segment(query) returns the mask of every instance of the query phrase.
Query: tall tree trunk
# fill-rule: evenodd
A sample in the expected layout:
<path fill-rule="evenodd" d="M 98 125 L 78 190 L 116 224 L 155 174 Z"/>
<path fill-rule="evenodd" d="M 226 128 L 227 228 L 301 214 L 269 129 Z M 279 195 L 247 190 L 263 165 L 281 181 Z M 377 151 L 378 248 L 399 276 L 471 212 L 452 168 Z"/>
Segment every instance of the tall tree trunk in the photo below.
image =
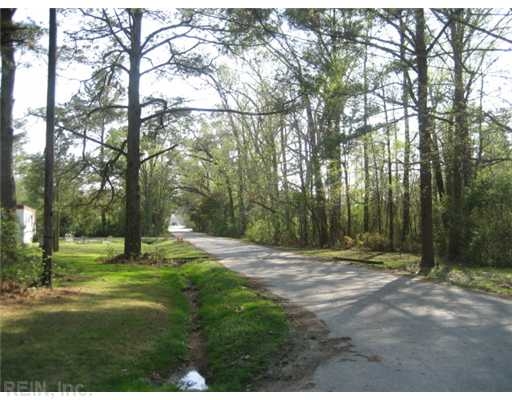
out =
<path fill-rule="evenodd" d="M 233 132 L 235 135 L 236 142 L 237 156 L 237 167 L 238 189 L 238 199 L 239 221 L 239 235 L 242 236 L 245 232 L 247 224 L 247 212 L 245 200 L 245 190 L 246 192 L 245 183 L 245 164 L 244 149 L 240 137 L 237 133 L 236 126 Z"/>
<path fill-rule="evenodd" d="M 59 240 L 60 236 L 60 229 L 61 217 L 59 192 L 60 190 L 60 181 L 58 177 L 55 181 L 54 190 L 54 212 L 53 233 L 54 231 L 53 238 L 53 252 L 59 252 L 60 242 Z"/>
<path fill-rule="evenodd" d="M 42 284 L 47 287 L 52 288 L 52 265 L 53 243 L 53 191 L 54 155 L 54 138 L 55 116 L 55 97 L 56 75 L 56 42 L 57 34 L 56 9 L 52 8 L 49 12 L 49 37 L 48 70 L 47 102 L 46 117 L 46 137 L 45 160 L 45 176 L 44 199 L 44 227 L 43 250 L 43 265 Z"/>
<path fill-rule="evenodd" d="M 281 240 L 282 229 L 281 224 L 281 216 L 279 212 L 279 185 L 278 156 L 276 146 L 276 142 L 274 136 L 270 134 L 269 141 L 271 153 L 271 171 L 270 175 L 271 185 L 271 190 L 269 191 L 271 195 L 271 206 L 272 210 L 275 210 L 272 222 L 274 228 L 274 232 L 273 243 L 279 244 Z"/>
<path fill-rule="evenodd" d="M 388 175 L 387 190 L 387 211 L 388 233 L 388 238 L 389 242 L 390 250 L 394 250 L 394 220 L 393 187 L 393 178 L 392 169 L 390 137 L 391 135 L 390 131 L 388 114 L 385 97 L 384 88 L 383 91 L 383 96 L 384 100 L 383 104 L 385 117 L 386 129 L 386 138 L 387 160 L 387 169 Z"/>
<path fill-rule="evenodd" d="M 475 179 L 478 173 L 479 168 L 482 161 L 482 157 L 484 150 L 484 135 L 483 131 L 484 113 L 483 105 L 484 97 L 484 88 L 485 76 L 483 73 L 480 79 L 480 91 L 478 109 L 479 107 L 478 114 L 478 147 L 476 160 L 475 165 L 473 169 L 473 179 Z"/>
<path fill-rule="evenodd" d="M 300 228 L 299 235 L 300 245 L 306 246 L 309 241 L 309 234 L 308 215 L 309 207 L 307 183 L 307 178 L 305 175 L 304 166 L 303 162 L 306 156 L 306 148 L 303 153 L 302 143 L 304 138 L 301 133 L 298 121 L 294 114 L 294 125 L 298 138 L 298 158 L 299 174 L 301 189 L 301 193 L 300 218 Z M 306 167 L 307 169 L 307 162 Z"/>
<path fill-rule="evenodd" d="M 231 129 L 235 139 L 237 155 L 237 161 L 238 199 L 238 235 L 243 237 L 247 224 L 247 220 L 245 198 L 245 167 L 247 163 L 243 146 L 243 131 L 239 130 L 231 113 L 229 113 L 228 116 Z M 225 108 L 229 108 L 229 103 L 226 94 L 220 85 L 216 82 L 217 91 Z"/>
<path fill-rule="evenodd" d="M 484 81 L 485 77 L 483 73 L 480 79 L 479 107 L 478 126 L 478 144 L 477 157 L 473 171 L 473 179 L 476 179 L 482 159 L 484 149 L 483 130 L 483 123 L 484 117 L 483 108 L 484 86 Z"/>
<path fill-rule="evenodd" d="M 315 193 L 315 208 L 314 222 L 317 229 L 318 243 L 320 247 L 325 247 L 328 243 L 327 219 L 324 189 L 322 180 L 316 133 L 315 124 L 313 120 L 313 113 L 311 108 L 311 104 L 307 100 L 306 112 L 307 110 L 308 129 L 308 133 L 310 145 L 311 159 L 312 174 Z"/>
<path fill-rule="evenodd" d="M 1 189 L 0 201 L 2 212 L 8 220 L 15 222 L 16 216 L 16 208 L 15 183 L 13 169 L 13 101 L 14 103 L 13 94 L 16 68 L 14 56 L 15 47 L 14 49 L 13 34 L 14 28 L 12 19 L 16 9 L 11 9 L 1 8 L 1 56 L 2 60 L 1 83 L 1 107 L 0 111 L 1 125 L 0 147 L 1 149 L 0 157 Z M 15 231 L 9 229 L 1 230 L 1 239 L 4 244 L 11 243 L 14 249 L 18 239 Z"/>
<path fill-rule="evenodd" d="M 467 122 L 467 115 L 463 74 L 463 60 L 464 34 L 462 21 L 464 12 L 462 8 L 453 11 L 454 17 L 451 23 L 451 44 L 453 52 L 454 66 L 454 96 L 453 100 L 454 120 L 454 125 L 451 137 L 449 150 L 451 154 L 450 157 L 450 167 L 451 180 L 448 219 L 449 217 L 448 236 L 448 257 L 452 260 L 456 260 L 460 258 L 465 235 L 464 200 L 464 187 L 470 176 L 468 146 L 469 148 L 469 136 Z"/>
<path fill-rule="evenodd" d="M 343 134 L 344 138 L 343 145 L 343 162 L 342 162 L 344 173 L 345 195 L 347 218 L 347 222 L 346 235 L 350 237 L 352 236 L 352 214 L 350 193 L 349 174 L 349 168 L 348 155 L 349 151 L 348 148 L 349 144 L 346 137 L 346 122 L 344 118 L 343 129 Z M 352 131 L 352 125 L 350 122 L 350 131 Z"/>
<path fill-rule="evenodd" d="M 379 166 L 377 162 L 377 156 L 375 147 L 375 143 L 372 141 L 371 143 L 373 164 L 375 172 L 375 185 L 376 209 L 377 207 L 376 214 L 378 232 L 382 234 L 382 199 L 380 185 L 381 178 L 383 174 L 383 167 Z"/>
<path fill-rule="evenodd" d="M 330 133 L 333 137 L 334 144 L 330 146 L 329 153 L 330 151 L 328 169 L 330 194 L 329 198 L 331 206 L 330 209 L 330 242 L 331 246 L 336 246 L 340 244 L 342 234 L 341 221 L 341 184 L 342 180 L 341 161 L 341 144 L 337 137 L 340 131 L 340 116 L 342 112 L 336 112 L 334 123 L 334 128 Z"/>
<path fill-rule="evenodd" d="M 407 67 L 405 60 L 405 22 L 402 17 L 400 24 L 401 29 L 400 48 L 400 56 L 403 64 L 402 71 L 402 99 L 404 111 L 404 149 L 403 172 L 403 178 L 402 217 L 401 242 L 403 245 L 408 238 L 410 230 L 410 185 L 409 181 L 410 167 L 410 157 L 411 149 L 409 123 L 409 97 L 408 90 Z"/>
<path fill-rule="evenodd" d="M 106 216 L 107 208 L 103 205 L 101 205 L 100 215 L 101 221 L 101 236 L 107 236 L 107 220 Z M 100 139 L 103 144 L 105 140 L 105 131 L 106 127 L 105 116 L 102 116 L 101 129 L 101 134 Z M 104 146 L 100 146 L 100 164 L 104 169 L 105 151 Z"/>
<path fill-rule="evenodd" d="M 368 143 L 368 138 L 366 135 L 363 139 L 363 157 L 364 179 L 363 219 L 363 231 L 368 233 L 369 229 L 369 201 L 370 181 L 369 166 Z M 364 55 L 363 66 L 364 105 L 363 116 L 364 122 L 363 122 L 365 130 L 368 126 L 368 101 L 367 94 L 368 90 L 367 65 L 367 47 L 365 47 L 365 51 Z"/>
<path fill-rule="evenodd" d="M 351 211 L 352 213 L 351 206 L 350 192 L 349 179 L 349 166 L 347 158 L 347 153 L 345 150 L 344 155 L 344 159 L 343 163 L 344 171 L 345 195 L 346 201 L 347 223 L 347 228 L 346 232 L 347 236 L 352 237 L 352 218 Z"/>
<path fill-rule="evenodd" d="M 431 125 L 430 116 L 428 108 L 428 65 L 425 35 L 425 18 L 423 9 L 415 9 L 416 31 L 415 46 L 418 77 L 417 100 L 418 98 L 418 115 L 420 146 L 420 195 L 421 217 L 421 236 L 422 248 L 420 266 L 420 272 L 424 274 L 428 273 L 434 265 L 432 204 L 431 149 Z"/>
<path fill-rule="evenodd" d="M 287 136 L 285 133 L 284 122 L 285 121 L 281 120 L 280 127 L 280 138 L 281 160 L 282 158 L 281 168 L 285 206 L 285 228 L 287 233 L 287 237 L 295 239 L 294 231 L 292 233 L 291 208 L 288 180 L 288 165 L 286 152 L 287 140 Z"/>
<path fill-rule="evenodd" d="M 433 160 L 432 160 L 437 192 L 440 199 L 444 196 L 445 192 L 443 175 L 442 174 L 441 161 L 441 157 L 439 149 L 438 140 L 435 124 L 433 120 L 432 125 L 432 144 Z"/>
<path fill-rule="evenodd" d="M 128 116 L 127 159 L 126 182 L 126 221 L 124 247 L 124 253 L 125 257 L 130 258 L 139 257 L 141 253 L 141 232 L 140 185 L 139 181 L 140 167 L 140 144 L 141 112 L 139 92 L 140 80 L 141 44 L 141 35 L 142 13 L 141 9 L 131 9 L 130 14 L 132 26 L 131 34 L 130 65 L 128 91 Z"/>

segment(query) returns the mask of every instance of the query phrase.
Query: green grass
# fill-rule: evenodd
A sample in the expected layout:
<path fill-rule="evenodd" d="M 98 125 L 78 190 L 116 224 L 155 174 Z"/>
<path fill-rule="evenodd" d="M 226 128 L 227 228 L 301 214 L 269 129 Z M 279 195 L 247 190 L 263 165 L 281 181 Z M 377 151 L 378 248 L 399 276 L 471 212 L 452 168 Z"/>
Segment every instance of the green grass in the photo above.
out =
<path fill-rule="evenodd" d="M 512 267 L 508 268 L 500 268 L 465 265 L 449 263 L 441 260 L 440 265 L 435 267 L 431 272 L 427 278 L 439 282 L 443 282 L 475 290 L 487 292 L 507 296 L 512 296 Z M 331 260 L 337 257 L 356 259 L 363 263 L 368 260 L 383 262 L 381 264 L 365 264 L 369 267 L 376 269 L 391 271 L 406 274 L 415 274 L 418 270 L 420 259 L 418 255 L 407 253 L 371 251 L 363 248 L 353 248 L 344 250 L 326 249 L 295 249 L 298 253 L 309 256 L 313 256 L 322 259 Z"/>
<path fill-rule="evenodd" d="M 361 248 L 353 248 L 351 249 L 340 250 L 330 249 L 315 249 L 301 250 L 300 253 L 306 255 L 329 259 L 337 257 L 355 259 L 363 261 L 378 261 L 384 264 L 373 264 L 377 268 L 398 270 L 402 270 L 406 271 L 419 263 L 420 257 L 414 254 L 408 253 L 372 251 Z"/>
<path fill-rule="evenodd" d="M 282 308 L 270 300 L 263 297 L 256 291 L 248 287 L 246 279 L 212 261 L 188 263 L 184 271 L 198 289 L 200 305 L 199 309 L 200 323 L 207 340 L 209 374 L 213 377 L 213 389 L 225 391 L 241 391 L 249 388 L 252 381 L 264 372 L 270 361 L 277 353 L 288 337 L 288 327 L 285 314 Z"/>
<path fill-rule="evenodd" d="M 455 264 L 449 265 L 445 264 L 434 268 L 430 274 L 429 278 L 436 281 L 445 282 L 470 289 L 497 294 L 504 296 L 512 296 L 512 267 L 506 268 L 502 267 L 498 268 L 492 267 L 470 266 L 464 266 Z"/>
<path fill-rule="evenodd" d="M 45 381 L 48 390 L 56 390 L 59 382 L 84 385 L 84 390 L 124 390 L 141 385 L 153 371 L 163 372 L 180 364 L 186 356 L 186 330 L 188 318 L 188 304 L 182 292 L 186 280 L 174 269 L 154 268 L 132 265 L 107 265 L 96 262 L 99 257 L 104 257 L 105 244 L 97 243 L 81 244 L 65 243 L 55 257 L 55 262 L 61 266 L 61 275 L 55 280 L 57 289 L 53 295 L 2 304 L 2 381 Z M 121 250 L 121 242 L 117 241 L 112 244 Z"/>
<path fill-rule="evenodd" d="M 46 390 L 57 390 L 59 383 L 84 385 L 80 389 L 89 391 L 175 390 L 174 385 L 156 386 L 148 378 L 156 372 L 165 378 L 188 358 L 187 338 L 190 328 L 190 306 L 183 289 L 192 281 L 199 287 L 201 331 L 207 341 L 209 361 L 209 376 L 214 389 L 241 390 L 251 383 L 251 379 L 265 367 L 286 336 L 287 328 L 285 316 L 281 308 L 245 286 L 245 280 L 211 260 L 190 262 L 181 268 L 118 264 L 104 264 L 107 252 L 122 252 L 122 241 L 115 239 L 107 243 L 63 243 L 55 258 L 59 273 L 55 280 L 56 289 L 51 293 L 37 290 L 33 296 L 5 300 L 0 304 L 2 340 L 1 368 L 2 382 L 13 381 L 46 382 Z M 168 258 L 197 257 L 205 254 L 186 243 L 173 241 L 155 241 L 152 245 L 143 245 L 143 251 L 152 252 L 157 246 Z"/>

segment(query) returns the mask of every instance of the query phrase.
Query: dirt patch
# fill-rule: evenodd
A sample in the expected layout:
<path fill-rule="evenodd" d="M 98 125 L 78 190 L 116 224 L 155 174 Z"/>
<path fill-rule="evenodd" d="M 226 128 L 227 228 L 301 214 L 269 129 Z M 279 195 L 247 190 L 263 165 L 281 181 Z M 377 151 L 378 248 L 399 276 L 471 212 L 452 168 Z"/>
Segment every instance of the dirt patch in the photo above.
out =
<path fill-rule="evenodd" d="M 184 292 L 189 304 L 190 316 L 190 332 L 188 336 L 188 357 L 185 363 L 177 370 L 173 371 L 169 377 L 165 381 L 152 380 L 156 383 L 178 384 L 181 378 L 190 370 L 195 370 L 207 379 L 207 385 L 209 377 L 207 373 L 208 365 L 208 361 L 205 341 L 201 333 L 199 316 L 198 312 L 199 308 L 198 288 L 190 281 Z"/>
<path fill-rule="evenodd" d="M 288 341 L 265 374 L 259 378 L 254 390 L 261 391 L 301 391 L 314 390 L 313 374 L 317 366 L 324 361 L 344 353 L 351 353 L 352 346 L 351 337 L 329 338 L 329 330 L 323 321 L 318 318 L 314 313 L 302 307 L 272 293 L 264 287 L 260 280 L 253 278 L 248 278 L 250 285 L 263 296 L 281 304 L 288 317 L 290 328 L 290 335 Z"/>
<path fill-rule="evenodd" d="M 201 334 L 200 323 L 198 311 L 199 309 L 198 288 L 191 283 L 187 287 L 184 292 L 188 300 L 191 318 L 191 324 L 188 344 L 189 356 L 185 369 L 195 369 L 203 375 L 206 373 L 208 364 L 206 350 L 206 344 Z"/>
<path fill-rule="evenodd" d="M 69 297 L 81 295 L 81 291 L 79 289 L 57 288 L 50 289 L 41 287 L 31 287 L 27 288 L 17 287 L 9 287 L 8 291 L 2 284 L 2 289 L 0 292 L 0 300 L 3 305 L 16 305 L 28 303 L 33 301 L 52 300 L 58 300 Z M 3 285 L 6 282 L 2 282 Z"/>

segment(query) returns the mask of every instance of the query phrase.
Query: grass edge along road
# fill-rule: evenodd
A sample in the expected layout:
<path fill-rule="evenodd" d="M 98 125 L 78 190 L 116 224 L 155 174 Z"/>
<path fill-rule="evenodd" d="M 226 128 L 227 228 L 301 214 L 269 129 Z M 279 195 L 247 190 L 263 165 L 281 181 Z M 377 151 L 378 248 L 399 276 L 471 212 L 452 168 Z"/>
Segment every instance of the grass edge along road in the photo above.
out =
<path fill-rule="evenodd" d="M 32 383 L 25 390 L 41 389 L 56 390 L 64 384 L 75 385 L 86 391 L 125 391 L 130 390 L 153 391 L 176 390 L 176 386 L 167 382 L 167 377 L 187 364 L 190 358 L 189 339 L 192 327 L 191 321 L 192 311 L 197 312 L 201 337 L 206 347 L 207 369 L 203 371 L 211 390 L 248 390 L 254 385 L 287 340 L 288 326 L 285 313 L 280 306 L 249 287 L 246 279 L 213 261 L 204 259 L 205 254 L 187 243 L 172 240 L 156 241 L 144 245 L 144 252 L 155 255 L 156 265 L 106 264 L 101 261 L 108 254 L 121 253 L 122 242 L 114 238 L 110 243 L 62 243 L 61 250 L 54 257 L 59 266 L 55 289 L 51 291 L 40 289 L 12 298 L 4 295 L 0 306 L 2 315 L 2 391 L 17 381 Z M 193 311 L 185 293 L 192 284 L 197 292 L 198 309 Z M 166 259 L 192 259 L 179 267 L 165 266 Z"/>
<path fill-rule="evenodd" d="M 507 268 L 503 267 L 481 266 L 464 265 L 459 263 L 448 263 L 442 260 L 439 265 L 435 266 L 426 279 L 436 282 L 442 282 L 481 292 L 496 294 L 501 296 L 512 297 L 512 266 Z M 417 273 L 420 257 L 414 254 L 408 253 L 381 251 L 372 251 L 364 248 L 356 247 L 349 249 L 303 249 L 287 247 L 283 249 L 307 256 L 326 261 L 348 261 L 355 265 L 362 264 L 367 267 L 378 270 L 409 275 L 413 275 Z"/>

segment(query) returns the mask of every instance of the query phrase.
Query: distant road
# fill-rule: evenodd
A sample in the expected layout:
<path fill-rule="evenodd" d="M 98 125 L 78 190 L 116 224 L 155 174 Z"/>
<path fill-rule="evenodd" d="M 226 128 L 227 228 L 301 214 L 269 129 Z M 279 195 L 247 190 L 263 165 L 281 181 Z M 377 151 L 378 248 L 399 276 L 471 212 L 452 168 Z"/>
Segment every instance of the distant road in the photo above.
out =
<path fill-rule="evenodd" d="M 376 271 L 342 262 L 322 262 L 292 253 L 230 239 L 213 237 L 191 232 L 182 232 L 182 236 L 193 244 L 216 257 L 227 267 L 249 276 L 262 279 L 265 285 L 276 294 L 306 307 L 326 323 L 333 337 L 351 336 L 355 351 L 360 355 L 342 355 L 321 364 L 314 373 L 315 391 L 512 391 L 512 301 L 444 285 L 436 284 Z M 377 362 L 371 362 L 362 355 L 376 356 Z"/>

